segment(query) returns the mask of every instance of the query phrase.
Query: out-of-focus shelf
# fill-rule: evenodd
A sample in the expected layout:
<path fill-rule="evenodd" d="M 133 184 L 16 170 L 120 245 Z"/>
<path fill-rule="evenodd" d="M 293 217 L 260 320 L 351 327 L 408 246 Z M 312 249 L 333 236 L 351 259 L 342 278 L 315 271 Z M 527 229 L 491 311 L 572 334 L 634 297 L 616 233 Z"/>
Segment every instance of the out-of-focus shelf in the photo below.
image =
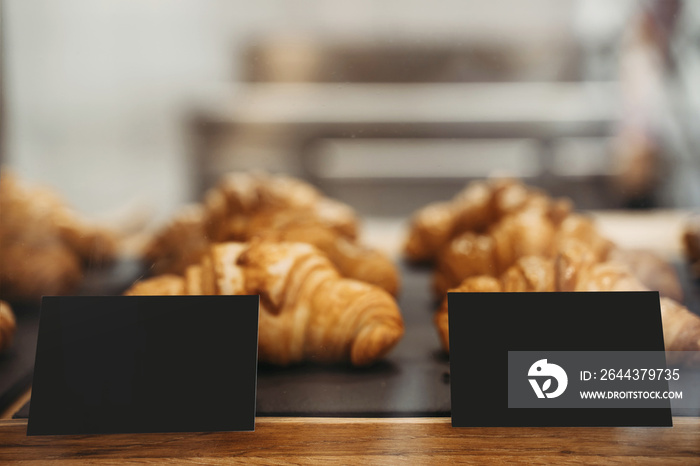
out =
<path fill-rule="evenodd" d="M 245 125 L 290 125 L 298 124 L 327 125 L 350 125 L 358 123 L 387 123 L 428 125 L 456 123 L 461 124 L 489 123 L 494 124 L 554 124 L 609 123 L 618 117 L 618 84 L 614 82 L 543 83 L 524 82 L 518 83 L 413 84 L 258 84 L 234 88 L 215 89 L 210 99 L 212 104 L 202 109 L 209 121 Z"/>
<path fill-rule="evenodd" d="M 605 138 L 610 136 L 619 117 L 619 85 L 615 82 L 523 82 L 519 83 L 361 84 L 255 84 L 215 87 L 203 95 L 193 117 L 193 166 L 200 170 L 197 189 L 201 193 L 214 182 L 220 173 L 235 166 L 235 156 L 241 156 L 239 144 L 249 138 L 270 146 L 279 143 L 285 155 L 284 160 L 297 168 L 301 165 L 301 175 L 313 178 L 312 161 L 307 160 L 316 145 L 325 140 L 360 139 L 526 139 L 534 141 L 541 149 L 541 157 L 551 157 L 551 145 L 560 138 Z"/>

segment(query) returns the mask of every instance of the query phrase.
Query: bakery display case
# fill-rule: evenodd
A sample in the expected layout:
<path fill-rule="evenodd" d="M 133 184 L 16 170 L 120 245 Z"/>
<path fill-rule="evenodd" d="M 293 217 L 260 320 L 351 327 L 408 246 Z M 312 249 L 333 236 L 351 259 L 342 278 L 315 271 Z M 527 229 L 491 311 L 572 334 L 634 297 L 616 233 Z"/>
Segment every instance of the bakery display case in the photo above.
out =
<path fill-rule="evenodd" d="M 2 144 L 0 189 L 0 460 L 70 462 L 88 456 L 97 462 L 140 461 L 374 462 L 503 461 L 543 462 L 694 461 L 700 454 L 700 391 L 685 393 L 699 400 L 695 409 L 672 409 L 674 428 L 452 428 L 447 292 L 514 292 L 659 291 L 664 344 L 679 368 L 700 366 L 699 204 L 700 145 L 694 125 L 700 105 L 696 95 L 698 8 L 690 2 L 630 2 L 613 7 L 591 0 L 539 1 L 527 8 L 511 0 L 429 3 L 416 0 L 402 6 L 347 3 L 338 11 L 312 1 L 304 18 L 293 11 L 302 5 L 261 5 L 244 14 L 242 4 L 183 4 L 156 11 L 146 5 L 37 2 L 46 14 L 38 20 L 23 2 L 2 2 Z M 259 300 L 256 432 L 176 433 L 25 437 L 42 296 L 185 296 L 258 294 Z M 116 41 L 123 27 L 135 33 Z"/>

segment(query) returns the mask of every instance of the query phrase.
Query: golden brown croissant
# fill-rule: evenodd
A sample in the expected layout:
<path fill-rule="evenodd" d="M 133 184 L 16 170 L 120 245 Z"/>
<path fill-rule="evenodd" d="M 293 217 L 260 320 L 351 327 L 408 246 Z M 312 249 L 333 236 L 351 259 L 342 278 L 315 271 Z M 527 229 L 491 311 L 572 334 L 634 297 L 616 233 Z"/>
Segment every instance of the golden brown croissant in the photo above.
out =
<path fill-rule="evenodd" d="M 465 232 L 483 233 L 492 225 L 505 216 L 528 208 L 535 207 L 547 211 L 553 221 L 557 222 L 568 214 L 571 208 L 570 202 L 565 199 L 551 199 L 539 190 L 524 185 L 512 179 L 493 179 L 486 181 L 478 181 L 470 184 L 450 201 L 431 204 L 418 211 L 412 218 L 408 237 L 404 245 L 404 252 L 407 258 L 414 261 L 431 261 L 437 258 L 440 251 L 454 238 Z"/>
<path fill-rule="evenodd" d="M 454 289 L 448 290 L 452 292 L 502 292 L 503 288 L 500 281 L 493 277 L 485 275 L 466 278 L 464 282 Z M 434 314 L 434 319 L 444 349 L 449 353 L 449 326 L 448 301 L 446 296 L 442 302 L 440 309 Z"/>
<path fill-rule="evenodd" d="M 163 232 L 155 237 L 150 243 L 145 253 L 145 257 L 151 265 L 151 273 L 157 275 L 168 273 L 182 273 L 189 264 L 197 263 L 208 248 L 210 243 L 204 228 L 205 212 L 200 205 L 190 205 L 181 209 L 170 222 Z"/>
<path fill-rule="evenodd" d="M 163 274 L 144 281 L 134 283 L 131 288 L 124 293 L 126 296 L 141 296 L 145 295 L 162 296 L 186 295 L 185 279 L 181 276 L 170 274 Z"/>
<path fill-rule="evenodd" d="M 610 241 L 601 235 L 591 220 L 581 215 L 569 213 L 560 201 L 547 200 L 541 192 L 518 189 L 520 185 L 506 184 L 509 188 L 493 192 L 488 199 L 501 199 L 500 203 L 511 207 L 494 209 L 502 214 L 487 227 L 485 221 L 480 221 L 480 231 L 466 231 L 452 239 L 439 251 L 434 280 L 435 293 L 444 294 L 448 288 L 456 286 L 467 277 L 483 274 L 499 276 L 519 258 L 530 254 L 553 258 L 561 249 L 561 244 L 571 239 L 584 241 L 595 254 L 598 261 L 611 260 L 628 265 L 635 275 L 647 288 L 659 291 L 663 295 L 680 301 L 684 298 L 679 280 L 674 269 L 667 262 L 649 251 L 625 250 L 618 248 Z M 480 204 L 472 199 L 471 206 Z M 511 198 L 510 203 L 503 199 Z"/>
<path fill-rule="evenodd" d="M 116 254 L 117 242 L 116 236 L 107 229 L 88 223 L 68 208 L 55 193 L 45 188 L 25 186 L 12 175 L 3 170 L 0 180 L 0 254 L 0 296 L 12 301 L 26 301 L 50 294 L 66 294 L 74 291 L 81 279 L 83 266 L 103 263 L 113 260 Z"/>
<path fill-rule="evenodd" d="M 559 291 L 645 291 L 650 290 L 631 271 L 627 265 L 613 261 L 597 263 L 586 245 L 576 242 L 569 242 L 556 260 Z M 660 305 L 666 351 L 686 353 L 669 353 L 666 360 L 671 364 L 682 363 L 696 365 L 700 364 L 700 317 L 672 299 L 661 296 Z"/>
<path fill-rule="evenodd" d="M 256 237 L 271 241 L 300 242 L 311 244 L 323 252 L 336 267 L 343 276 L 360 280 L 381 287 L 395 297 L 399 292 L 399 277 L 397 269 L 387 255 L 377 250 L 362 246 L 350 238 L 343 236 L 321 224 L 316 220 L 302 217 L 288 218 L 286 222 L 282 223 L 279 218 L 273 220 L 276 224 L 273 228 L 265 225 L 265 216 L 259 216 L 251 221 L 252 231 L 251 237 Z"/>
<path fill-rule="evenodd" d="M 644 291 L 648 290 L 631 272 L 625 264 L 613 262 L 599 262 L 594 251 L 588 245 L 576 240 L 571 240 L 562 246 L 561 253 L 554 259 L 534 256 L 523 257 L 498 278 L 487 276 L 470 277 L 452 291 L 467 292 L 501 291 L 509 292 L 556 291 Z M 670 298 L 662 298 L 660 302 L 665 345 L 668 351 L 679 351 L 692 352 L 685 354 L 676 354 L 670 357 L 670 363 L 684 362 L 693 364 L 700 363 L 700 317 Z M 447 298 L 434 318 L 445 349 L 449 352 L 449 342 Z"/>
<path fill-rule="evenodd" d="M 577 214 L 571 214 L 563 219 L 553 220 L 549 209 L 538 206 L 530 206 L 512 214 L 505 216 L 491 227 L 487 233 L 481 234 L 466 232 L 454 239 L 441 251 L 437 264 L 434 280 L 434 287 L 437 294 L 442 295 L 450 288 L 456 286 L 467 277 L 484 274 L 498 277 L 520 258 L 527 256 L 554 257 L 560 249 L 561 244 L 573 238 L 587 243 L 598 259 L 606 257 L 613 244 L 598 234 L 591 220 Z"/>
<path fill-rule="evenodd" d="M 309 185 L 293 178 L 255 173 L 234 173 L 224 178 L 219 185 L 207 193 L 204 203 L 195 212 L 191 206 L 155 237 L 145 252 L 145 256 L 152 265 L 155 273 L 184 273 L 187 266 L 199 260 L 207 246 L 212 243 L 230 241 L 247 241 L 256 237 L 278 241 L 298 241 L 314 245 L 328 255 L 342 275 L 380 286 L 395 296 L 398 292 L 399 278 L 396 268 L 387 256 L 379 252 L 359 245 L 355 240 L 357 233 L 357 222 L 354 212 L 348 206 L 323 197 L 319 192 Z"/>
<path fill-rule="evenodd" d="M 407 257 L 414 259 L 438 259 L 433 287 L 441 295 L 449 290 L 470 292 L 487 291 L 590 291 L 657 290 L 663 295 L 681 298 L 682 294 L 679 281 L 672 267 L 653 254 L 643 251 L 623 251 L 599 234 L 592 221 L 584 216 L 570 213 L 571 203 L 549 198 L 540 191 L 531 189 L 510 180 L 494 180 L 487 182 L 473 183 L 451 202 L 430 205 L 416 214 L 406 247 Z M 665 341 L 669 350 L 697 351 L 700 346 L 700 318 L 672 300 L 662 299 L 661 304 Z M 434 318 L 444 345 L 449 350 L 446 298 Z"/>
<path fill-rule="evenodd" d="M 324 254 L 309 244 L 258 240 L 248 243 L 222 243 L 211 246 L 198 264 L 188 267 L 184 277 L 156 277 L 135 285 L 126 294 L 180 294 L 184 290 L 184 294 L 260 294 L 259 339 L 259 356 L 261 361 L 281 365 L 310 361 L 325 363 L 349 362 L 358 366 L 369 364 L 381 358 L 399 341 L 404 331 L 403 321 L 393 298 L 382 289 L 366 283 L 342 277 Z"/>
<path fill-rule="evenodd" d="M 4 301 L 0 300 L 0 354 L 11 346 L 16 328 L 16 321 L 10 305 Z"/>
<path fill-rule="evenodd" d="M 592 221 L 584 216 L 570 213 L 571 205 L 569 201 L 548 198 L 544 193 L 511 180 L 492 180 L 471 184 L 451 202 L 432 204 L 418 212 L 415 217 L 406 247 L 408 258 L 437 258 L 433 287 L 439 296 L 468 277 L 483 274 L 499 276 L 520 258 L 531 254 L 553 258 L 560 250 L 563 243 L 573 238 L 585 242 L 596 254 L 598 261 L 609 260 L 625 263 L 645 286 L 673 299 L 682 300 L 681 286 L 674 269 L 662 259 L 648 251 L 628 251 L 620 249 L 600 234 Z"/>

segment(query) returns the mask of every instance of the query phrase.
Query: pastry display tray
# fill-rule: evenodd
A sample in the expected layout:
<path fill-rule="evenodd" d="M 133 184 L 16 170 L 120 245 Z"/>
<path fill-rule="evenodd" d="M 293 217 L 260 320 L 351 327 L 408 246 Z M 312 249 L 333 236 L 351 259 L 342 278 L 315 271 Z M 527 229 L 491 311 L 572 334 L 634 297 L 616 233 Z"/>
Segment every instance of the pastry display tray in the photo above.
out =
<path fill-rule="evenodd" d="M 401 265 L 402 289 L 399 298 L 399 304 L 406 326 L 405 336 L 383 361 L 367 368 L 303 366 L 280 369 L 261 365 L 258 372 L 257 411 L 258 416 L 284 416 L 293 415 L 316 416 L 389 417 L 448 416 L 450 411 L 449 363 L 447 356 L 442 352 L 439 338 L 432 321 L 432 314 L 436 305 L 430 293 L 430 270 Z"/>
<path fill-rule="evenodd" d="M 431 270 L 401 264 L 402 287 L 399 302 L 405 321 L 406 331 L 404 338 L 384 360 L 370 367 L 296 365 L 285 369 L 261 364 L 258 371 L 257 416 L 371 417 L 415 417 L 450 416 L 449 361 L 442 351 L 432 320 L 432 315 L 438 303 L 433 299 L 430 289 Z M 685 264 L 678 264 L 677 268 L 684 289 L 686 305 L 697 314 L 700 310 L 700 286 L 690 279 Z M 122 265 L 106 283 L 104 276 L 85 288 L 86 295 L 97 287 L 116 289 L 128 273 L 134 271 L 134 265 Z M 23 362 L 26 372 L 31 374 L 34 348 L 30 348 Z M 29 408 L 26 404 L 14 417 L 27 417 Z M 685 411 L 674 412 L 674 415 L 696 415 L 700 413 Z M 0 381 L 6 375 L 0 371 Z M 31 332 L 31 326 L 22 331 Z M 29 316 L 38 314 L 35 309 Z M 227 365 L 222 361 L 222 371 Z"/>

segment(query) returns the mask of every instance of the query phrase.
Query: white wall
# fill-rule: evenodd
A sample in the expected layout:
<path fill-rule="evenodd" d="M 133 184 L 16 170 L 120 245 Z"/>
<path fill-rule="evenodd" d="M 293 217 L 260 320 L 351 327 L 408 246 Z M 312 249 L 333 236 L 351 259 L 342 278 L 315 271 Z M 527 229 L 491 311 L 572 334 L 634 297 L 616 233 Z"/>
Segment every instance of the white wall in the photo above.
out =
<path fill-rule="evenodd" d="M 518 0 L 379 0 L 332 1 L 322 0 L 263 0 L 252 2 L 212 0 L 5 0 L 3 4 L 6 70 L 8 164 L 22 175 L 54 184 L 77 208 L 90 213 L 101 213 L 131 202 L 149 203 L 165 216 L 185 199 L 189 180 L 186 166 L 187 148 L 183 116 L 200 89 L 214 82 L 234 80 L 240 75 L 235 56 L 249 38 L 273 32 L 292 31 L 384 37 L 448 37 L 457 40 L 516 38 L 553 40 L 571 28 L 571 1 L 545 0 L 522 2 Z"/>

